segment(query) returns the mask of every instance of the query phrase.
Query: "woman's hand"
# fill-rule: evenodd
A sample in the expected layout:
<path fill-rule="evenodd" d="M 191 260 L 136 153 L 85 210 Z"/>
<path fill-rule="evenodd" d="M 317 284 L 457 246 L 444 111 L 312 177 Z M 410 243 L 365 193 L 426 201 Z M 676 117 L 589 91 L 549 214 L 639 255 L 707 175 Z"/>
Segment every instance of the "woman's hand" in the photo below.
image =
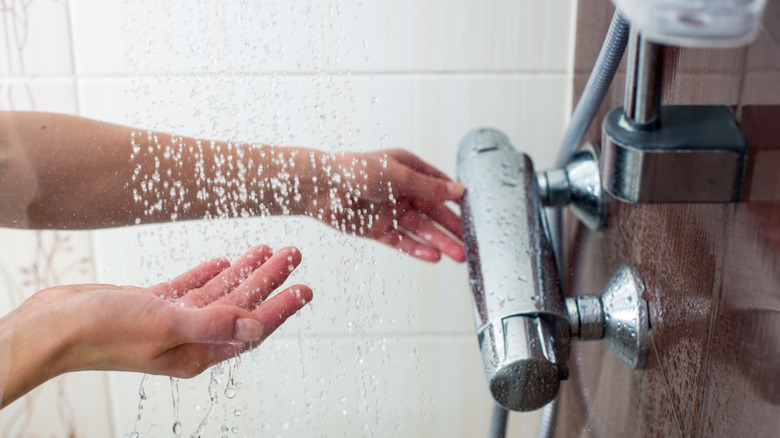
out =
<path fill-rule="evenodd" d="M 69 371 L 90 369 L 97 370 L 123 370 L 191 378 L 213 365 L 258 345 L 288 318 L 312 299 L 311 289 L 303 285 L 292 286 L 268 298 L 286 279 L 302 258 L 297 248 L 287 247 L 274 254 L 267 246 L 256 246 L 231 265 L 225 259 L 217 259 L 203 263 L 169 282 L 146 288 L 105 285 L 76 285 L 55 287 L 38 292 L 0 322 L 0 351 L 6 350 L 10 354 L 0 356 L 0 389 L 3 407 L 46 380 Z"/>
<path fill-rule="evenodd" d="M 462 243 L 462 228 L 459 216 L 446 206 L 445 202 L 458 200 L 464 193 L 464 187 L 413 154 L 403 150 L 388 150 L 363 154 L 357 153 L 343 153 L 311 155 L 307 168 L 313 176 L 303 179 L 310 181 L 310 187 L 305 184 L 297 192 L 303 194 L 304 213 L 347 233 L 372 238 L 425 261 L 439 261 L 442 252 L 459 263 L 466 259 Z"/>

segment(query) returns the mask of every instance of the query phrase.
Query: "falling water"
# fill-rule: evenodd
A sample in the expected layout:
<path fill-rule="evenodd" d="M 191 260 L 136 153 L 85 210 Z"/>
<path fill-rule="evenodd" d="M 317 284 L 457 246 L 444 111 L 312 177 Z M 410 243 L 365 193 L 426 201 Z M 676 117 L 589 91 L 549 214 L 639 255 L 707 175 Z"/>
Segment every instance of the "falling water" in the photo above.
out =
<path fill-rule="evenodd" d="M 290 29 L 282 29 L 281 17 L 291 15 L 294 24 L 302 28 L 307 49 L 295 54 L 296 63 L 313 68 L 301 93 L 299 77 L 291 77 L 282 69 L 221 78 L 222 91 L 217 95 L 201 85 L 211 77 L 194 80 L 173 75 L 161 79 L 173 88 L 187 82 L 195 118 L 203 121 L 195 151 L 195 169 L 201 174 L 199 199 L 209 201 L 213 213 L 207 221 L 148 228 L 136 233 L 143 266 L 154 267 L 223 255 L 234 258 L 249 246 L 280 234 L 272 229 L 283 228 L 278 246 L 296 244 L 304 254 L 304 263 L 287 283 L 299 281 L 313 286 L 316 300 L 303 312 L 296 337 L 276 333 L 261 348 L 211 368 L 206 382 L 203 376 L 190 381 L 171 380 L 172 432 L 174 436 L 226 436 L 272 434 L 295 436 L 296 430 L 310 430 L 334 414 L 344 418 L 336 429 L 349 436 L 352 429 L 371 435 L 389 426 L 382 418 L 380 401 L 393 383 L 376 376 L 376 366 L 391 366 L 387 337 L 370 335 L 378 330 L 398 330 L 415 322 L 407 303 L 405 320 L 385 316 L 401 293 L 418 294 L 420 287 L 412 279 L 390 283 L 377 272 L 381 267 L 362 241 L 346 240 L 326 228 L 301 219 L 267 217 L 261 220 L 248 218 L 268 216 L 270 210 L 242 211 L 238 205 L 249 197 L 272 192 L 283 214 L 302 196 L 293 163 L 276 156 L 265 157 L 280 170 L 273 176 L 260 166 L 255 174 L 246 169 L 239 140 L 220 145 L 206 138 L 235 138 L 237 133 L 272 144 L 301 144 L 333 152 L 362 149 L 367 138 L 374 149 L 387 146 L 381 122 L 376 123 L 375 138 L 352 125 L 360 108 L 379 111 L 379 95 L 373 91 L 365 102 L 359 97 L 349 71 L 341 70 L 345 41 L 343 18 L 340 1 L 292 3 L 288 12 L 278 3 L 265 4 L 259 11 L 264 32 L 249 32 L 244 22 L 231 29 L 236 12 L 224 7 L 206 18 L 194 10 L 189 18 L 206 28 L 215 27 L 228 38 L 246 39 L 251 48 L 247 65 L 260 65 L 262 70 L 295 52 L 283 44 Z M 180 138 L 163 138 L 155 131 L 170 131 L 142 111 L 135 116 L 138 125 L 154 129 L 133 133 L 133 197 L 144 213 L 135 222 L 142 223 L 176 205 L 169 219 L 175 221 L 191 207 L 182 201 L 189 194 L 160 169 L 176 168 L 186 150 Z M 346 221 L 319 213 L 318 219 L 345 233 L 362 233 L 376 219 L 365 211 L 353 217 L 348 209 Z M 366 162 L 353 162 L 349 168 L 335 168 L 327 161 L 317 162 L 313 160 L 335 184 L 360 177 Z M 275 358 L 299 355 L 298 371 L 275 369 Z M 267 178 L 259 194 L 245 191 L 248 178 Z M 313 327 L 311 315 L 316 312 L 329 312 L 330 325 Z M 331 357 L 339 363 L 322 375 L 316 364 Z M 218 152 L 214 168 L 208 169 L 203 157 L 208 150 Z M 227 66 L 241 62 L 230 53 L 218 58 Z M 348 206 L 357 200 L 361 186 L 348 186 L 354 195 L 346 200 Z M 151 85 L 138 82 L 133 93 L 145 95 Z M 401 362 L 419 365 L 419 354 L 415 351 Z M 134 434 L 139 434 L 143 407 L 140 403 Z M 149 417 L 147 430 L 157 430 L 157 417 Z M 404 257 L 392 253 L 390 264 L 405 263 Z M 168 277 L 160 272 L 150 274 L 154 283 Z M 206 245 L 192 245 L 193 235 L 208 241 Z M 348 250 L 335 253 L 329 250 L 335 244 Z M 256 94 L 261 105 L 242 96 Z M 332 290 L 317 288 L 321 282 L 336 287 Z M 310 382 L 290 387 L 283 382 L 300 381 Z M 369 42 L 361 39 L 366 61 Z M 192 412 L 192 395 L 198 400 L 196 412 Z M 205 253 L 216 249 L 229 254 Z M 248 219 L 224 221 L 231 216 Z M 145 377 L 142 387 L 152 382 Z M 210 169 L 215 177 L 205 176 Z"/>
<path fill-rule="evenodd" d="M 0 413 L 0 436 L 311 436 L 314 429 L 331 436 L 457 435 L 461 421 L 480 422 L 471 396 L 482 388 L 479 376 L 471 376 L 468 362 L 475 352 L 464 272 L 453 267 L 430 267 L 363 239 L 350 239 L 312 219 L 273 216 L 270 207 L 241 210 L 237 201 L 277 191 L 281 211 L 304 194 L 290 164 L 276 175 L 241 167 L 241 142 L 312 147 L 331 152 L 397 147 L 413 149 L 438 166 L 451 165 L 446 144 L 467 124 L 489 120 L 516 127 L 528 144 L 541 145 L 562 119 L 554 101 L 565 100 L 561 91 L 548 99 L 533 85 L 563 89 L 563 50 L 544 51 L 544 63 L 535 64 L 536 52 L 503 54 L 497 48 L 517 47 L 516 39 L 570 41 L 558 26 L 553 37 L 538 38 L 528 32 L 542 25 L 524 17 L 550 17 L 571 2 L 546 2 L 544 7 L 526 9 L 523 1 L 460 2 L 441 9 L 441 2 L 340 0 L 207 0 L 197 1 L 120 0 L 97 2 L 21 0 L 4 2 L 0 83 L 0 108 L 62 112 L 138 127 L 132 138 L 134 174 L 127 203 L 139 208 L 135 226 L 89 233 L 0 233 L 3 246 L 21 249 L 0 254 L 0 285 L 9 291 L 11 309 L 37 289 L 63 283 L 155 284 L 169 279 L 204 260 L 222 256 L 233 260 L 257 242 L 279 247 L 293 244 L 301 248 L 303 263 L 287 282 L 311 284 L 316 299 L 258 348 L 189 380 L 121 373 L 79 373 L 64 376 Z M 205 164 L 196 159 L 191 168 L 201 172 L 199 196 L 214 208 L 205 221 L 182 221 L 193 205 L 181 201 L 189 193 L 163 170 L 166 164 L 181 162 L 185 146 L 168 132 L 199 138 L 196 155 L 216 146 L 210 139 L 229 140 L 220 146 L 215 177 L 206 177 Z M 320 219 L 350 233 L 372 225 L 374 218 L 362 212 L 340 223 L 323 210 Z M 318 162 L 333 181 L 361 171 L 361 162 L 340 170 Z M 269 175 L 268 184 L 252 194 L 243 183 L 260 175 Z M 148 225 L 149 219 L 163 211 L 173 225 Z"/>
<path fill-rule="evenodd" d="M 304 195 L 293 163 L 268 156 L 281 170 L 273 176 L 265 168 L 250 169 L 241 155 L 243 142 L 304 146 L 334 152 L 417 146 L 387 136 L 395 127 L 392 96 L 375 55 L 384 43 L 364 27 L 367 10 L 359 0 L 346 0 L 161 2 L 153 0 L 120 0 L 109 6 L 111 23 L 124 22 L 111 37 L 113 59 L 84 60 L 91 52 L 80 47 L 66 73 L 57 72 L 54 83 L 68 82 L 74 107 L 64 111 L 139 127 L 127 141 L 133 146 L 131 160 L 135 167 L 128 193 L 141 212 L 135 219 L 136 226 L 77 235 L 80 250 L 70 250 L 67 233 L 48 233 L 35 252 L 35 263 L 19 276 L 26 291 L 56 284 L 98 282 L 145 285 L 163 282 L 204 260 L 222 255 L 233 260 L 253 244 L 298 245 L 305 259 L 287 283 L 311 284 L 316 299 L 257 349 L 215 366 L 190 381 L 114 372 L 100 382 L 115 398 L 102 416 L 129 437 L 293 436 L 325 426 L 333 428 L 329 436 L 399 435 L 425 420 L 410 416 L 433 409 L 432 395 L 418 392 L 423 353 L 409 334 L 441 328 L 417 317 L 419 308 L 436 308 L 426 294 L 436 280 L 420 283 L 421 264 L 386 248 L 338 233 L 361 233 L 376 221 L 367 211 L 349 213 L 344 221 L 322 209 L 318 219 L 335 227 L 331 229 L 314 220 L 294 217 L 272 217 L 268 205 L 252 211 L 238 207 L 244 200 L 273 192 L 283 214 Z M 213 208 L 207 219 L 188 223 L 181 220 L 193 206 L 184 201 L 190 193 L 164 169 L 175 170 L 188 150 L 180 137 L 167 137 L 168 132 L 200 138 L 192 152 L 200 158 L 191 165 L 201 175 L 198 196 Z M 57 396 L 63 433 L 81 436 L 70 413 L 80 407 L 73 397 L 87 398 L 86 389 Z M 353 176 L 360 177 L 366 163 L 356 161 L 343 169 L 315 160 L 330 180 L 347 184 Z M 0 87 L 0 104 L 27 96 L 19 109 L 36 109 L 28 83 L 19 94 Z M 219 148 L 212 178 L 207 176 L 204 152 Z M 24 75 L 22 53 L 5 63 L 14 75 Z M 256 193 L 246 190 L 246 181 L 268 175 L 267 184 Z M 351 206 L 365 187 L 352 185 L 345 205 Z M 172 225 L 148 225 L 149 220 L 164 211 Z M 69 17 L 68 6 L 83 13 L 78 2 L 53 2 Z M 27 10 L 13 10 L 13 26 L 27 21 Z M 100 72 L 79 77 L 83 63 L 98 67 Z M 12 436 L 26 428 L 10 426 L 0 434 Z M 35 1 L 11 2 L 13 8 L 27 8 Z M 67 37 L 78 39 L 83 29 L 74 28 Z M 36 417 L 19 415 L 16 421 L 30 423 Z M 12 32 L 14 38 L 26 38 L 26 32 Z M 94 249 L 94 260 L 80 255 Z M 45 75 L 37 79 L 41 84 L 52 78 Z"/>

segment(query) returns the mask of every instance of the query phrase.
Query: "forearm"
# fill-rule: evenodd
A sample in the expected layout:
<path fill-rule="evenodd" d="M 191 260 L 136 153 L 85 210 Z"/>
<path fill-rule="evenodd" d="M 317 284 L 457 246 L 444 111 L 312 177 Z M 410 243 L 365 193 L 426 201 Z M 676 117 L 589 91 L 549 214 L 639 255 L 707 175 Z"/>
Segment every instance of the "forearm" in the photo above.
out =
<path fill-rule="evenodd" d="M 129 188 L 125 190 L 133 199 L 133 205 L 141 208 L 131 216 L 145 222 L 161 222 L 193 219 L 242 217 L 283 214 L 303 214 L 306 208 L 302 197 L 294 195 L 311 188 L 312 167 L 302 158 L 311 154 L 319 156 L 320 152 L 305 149 L 197 139 L 159 133 L 135 132 L 129 142 L 134 150 Z"/>
<path fill-rule="evenodd" d="M 136 223 L 266 214 L 303 213 L 301 202 L 294 197 L 295 190 L 307 185 L 310 154 L 320 154 L 310 150 L 218 142 L 151 132 L 72 116 L 40 113 L 3 113 L 0 118 L 0 222 L 6 227 L 83 229 L 126 225 Z"/>
<path fill-rule="evenodd" d="M 87 229 L 166 221 L 282 214 L 308 215 L 345 232 L 371 238 L 426 260 L 438 261 L 441 250 L 459 262 L 464 258 L 462 245 L 451 238 L 462 238 L 460 219 L 444 203 L 460 199 L 465 189 L 440 171 L 412 154 L 399 149 L 366 153 L 325 153 L 311 149 L 265 146 L 205 140 L 140 130 L 72 116 L 38 113 L 0 113 L 0 227 L 31 228 Z M 439 225 L 453 235 L 448 236 L 438 229 Z"/>

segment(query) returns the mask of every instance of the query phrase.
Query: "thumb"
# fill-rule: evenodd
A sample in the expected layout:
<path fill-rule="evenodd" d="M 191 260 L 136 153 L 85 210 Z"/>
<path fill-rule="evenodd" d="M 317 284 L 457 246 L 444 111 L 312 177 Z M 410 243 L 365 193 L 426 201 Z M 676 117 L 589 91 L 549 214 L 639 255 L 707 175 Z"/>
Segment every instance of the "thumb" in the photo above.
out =
<path fill-rule="evenodd" d="M 226 305 L 213 305 L 202 308 L 194 309 L 181 309 L 174 318 L 172 322 L 178 335 L 183 343 L 217 343 L 254 341 L 262 338 L 264 331 L 263 325 L 258 317 L 249 312 L 234 306 Z"/>

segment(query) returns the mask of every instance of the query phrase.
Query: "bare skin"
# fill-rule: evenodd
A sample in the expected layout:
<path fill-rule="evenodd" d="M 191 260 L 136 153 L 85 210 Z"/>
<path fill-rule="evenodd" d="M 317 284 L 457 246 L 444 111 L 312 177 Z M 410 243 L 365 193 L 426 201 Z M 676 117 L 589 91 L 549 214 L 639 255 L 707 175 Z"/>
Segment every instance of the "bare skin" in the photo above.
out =
<path fill-rule="evenodd" d="M 146 131 L 65 115 L 38 113 L 0 112 L 0 227 L 66 229 L 90 229 L 157 222 L 279 214 L 307 215 L 347 233 L 374 239 L 425 261 L 438 261 L 443 253 L 457 262 L 465 261 L 460 218 L 444 204 L 461 198 L 464 187 L 409 152 L 394 150 L 365 153 L 326 154 L 318 150 L 205 141 Z M 211 366 L 257 345 L 313 298 L 311 289 L 303 285 L 292 286 L 270 297 L 302 259 L 296 248 L 284 248 L 275 254 L 266 246 L 255 247 L 232 264 L 223 259 L 212 260 L 190 270 L 170 282 L 146 288 L 108 285 L 58 286 L 38 292 L 0 320 L 0 408 L 9 404 L 43 382 L 60 374 L 77 370 L 122 370 L 183 377 L 195 376 Z"/>
<path fill-rule="evenodd" d="M 5 382 L 1 406 L 5 406 L 48 379 L 67 372 L 81 370 L 121 370 L 191 378 L 211 366 L 258 345 L 288 318 L 313 299 L 311 289 L 304 285 L 292 286 L 269 297 L 301 261 L 300 252 L 290 246 L 273 254 L 267 246 L 257 246 L 230 265 L 225 259 L 210 260 L 188 271 L 169 282 L 146 288 L 108 285 L 84 285 L 58 286 L 38 292 L 11 313 L 0 319 L 0 344 L 8 354 L 6 360 L 0 360 L 0 376 Z"/>
<path fill-rule="evenodd" d="M 464 191 L 462 186 L 411 153 L 402 150 L 330 154 L 310 149 L 215 142 L 151 132 L 61 114 L 0 112 L 0 211 L 0 226 L 20 228 L 89 229 L 176 220 L 279 214 L 307 215 L 346 232 L 380 241 L 426 261 L 437 261 L 443 253 L 457 261 L 464 261 L 460 220 L 444 203 L 460 199 Z"/>

